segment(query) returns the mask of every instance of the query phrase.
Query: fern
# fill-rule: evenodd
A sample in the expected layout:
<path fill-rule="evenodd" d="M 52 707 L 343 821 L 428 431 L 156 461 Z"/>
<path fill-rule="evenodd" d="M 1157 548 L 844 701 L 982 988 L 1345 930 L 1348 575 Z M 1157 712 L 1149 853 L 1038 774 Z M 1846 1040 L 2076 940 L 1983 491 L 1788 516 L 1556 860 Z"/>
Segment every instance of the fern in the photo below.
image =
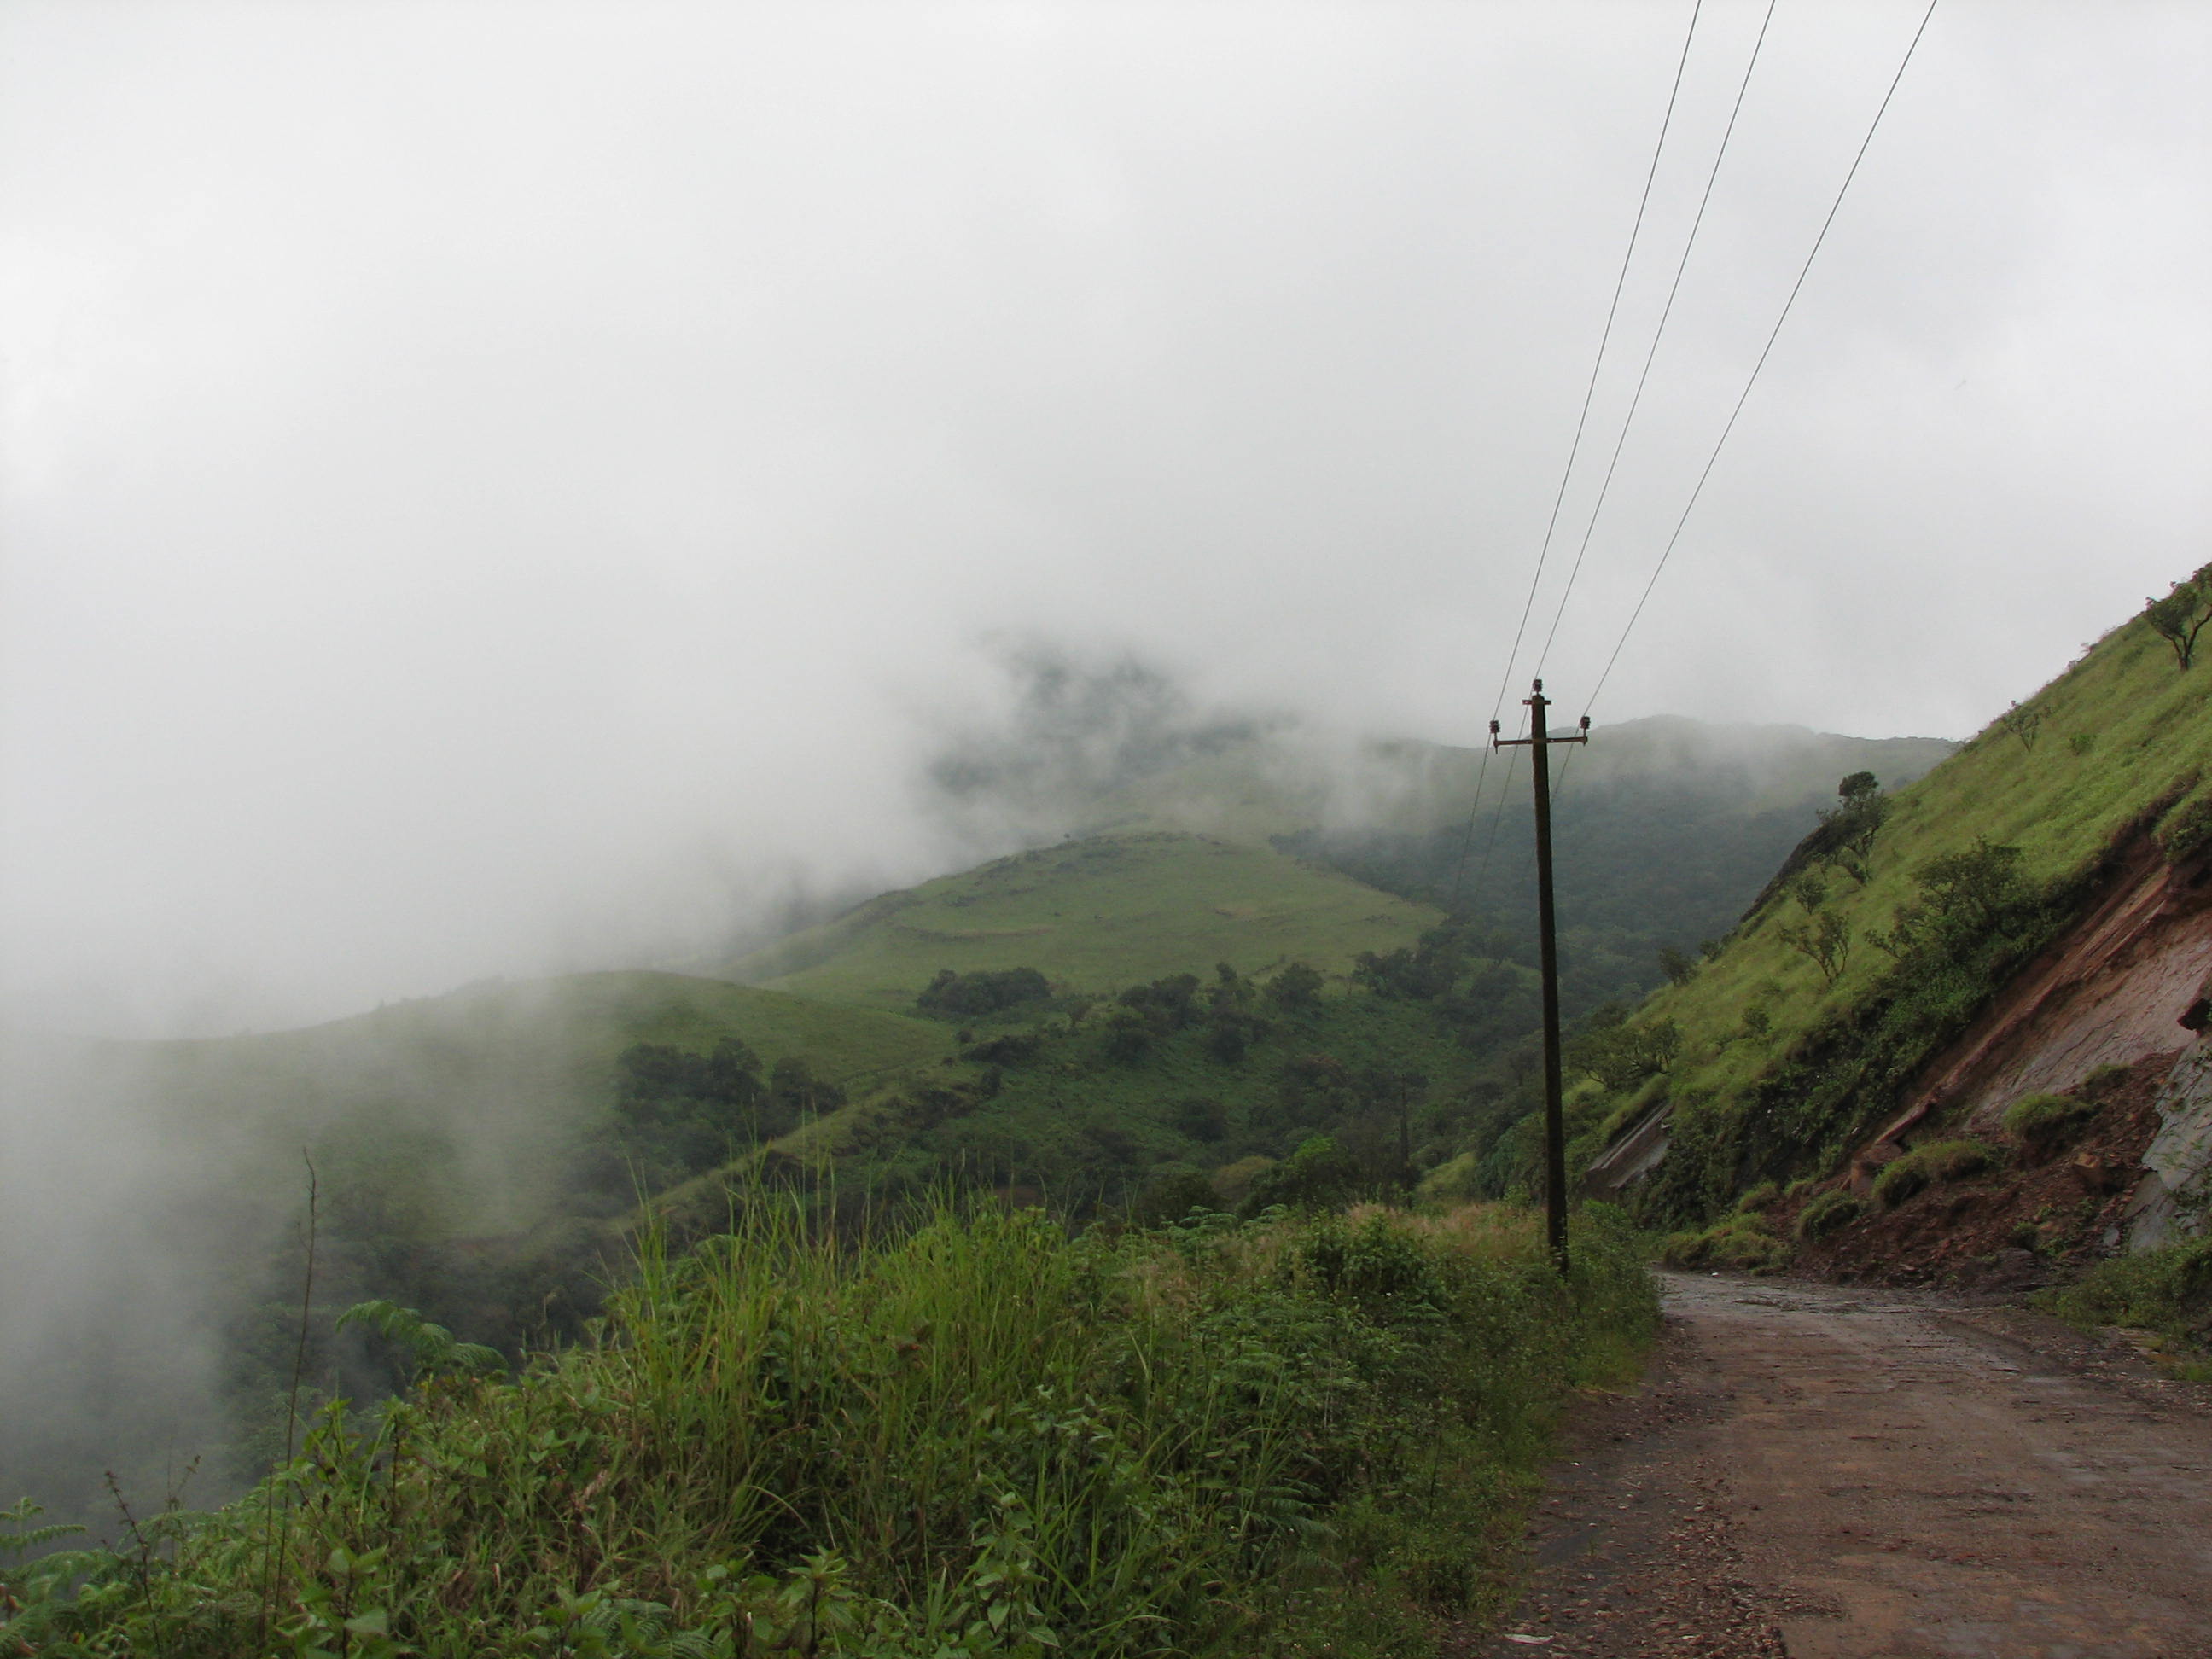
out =
<path fill-rule="evenodd" d="M 489 1346 L 457 1340 L 447 1327 L 425 1320 L 418 1311 L 381 1298 L 353 1304 L 338 1316 L 335 1327 L 342 1330 L 356 1323 L 366 1327 L 406 1354 L 413 1378 L 458 1374 L 479 1374 L 507 1369 L 504 1357 Z"/>

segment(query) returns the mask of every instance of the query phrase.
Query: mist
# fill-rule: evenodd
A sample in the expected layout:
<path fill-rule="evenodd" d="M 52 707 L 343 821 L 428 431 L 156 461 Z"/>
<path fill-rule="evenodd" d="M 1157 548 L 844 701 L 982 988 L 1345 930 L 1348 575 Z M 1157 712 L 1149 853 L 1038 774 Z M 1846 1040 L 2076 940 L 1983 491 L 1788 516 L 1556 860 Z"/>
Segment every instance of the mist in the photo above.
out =
<path fill-rule="evenodd" d="M 1393 810 L 1404 775 L 1372 763 L 1376 739 L 1472 747 L 1540 670 L 1564 709 L 1613 724 L 1662 714 L 1873 736 L 1966 736 L 2204 558 L 2212 404 L 2210 17 L 2199 7 L 1945 0 L 1662 580 L 1623 630 L 1922 11 L 1884 0 L 1781 7 L 1606 507 L 1579 558 L 1598 483 L 1763 9 L 1707 4 L 1549 562 L 1530 583 L 1691 10 L 1688 5 L 189 5 L 7 1 L 0 9 L 0 1232 L 10 1262 L 0 1407 L 53 1407 L 10 1455 L 88 1468 L 125 1424 L 138 1476 L 224 1430 L 210 1325 L 242 1304 L 206 1262 L 283 1258 L 299 1144 L 342 1121 L 346 1103 L 304 1102 L 251 1147 L 140 1091 L 106 1040 L 280 1031 L 503 976 L 720 961 L 862 897 L 1089 826 L 1118 789 L 1252 744 L 1338 828 Z M 526 1123 L 424 1119 L 470 1168 L 504 1168 Z"/>
<path fill-rule="evenodd" d="M 31 1023 L 137 1035 L 273 1028 L 502 974 L 652 959 L 768 927 L 797 903 L 911 881 L 958 856 L 922 799 L 946 731 L 1012 708 L 999 641 L 1042 637 L 1080 656 L 1153 660 L 1208 706 L 1291 710 L 1350 730 L 1469 744 L 1490 714 L 1688 15 L 1686 7 L 245 7 L 14 4 L 0 11 L 0 349 L 6 353 L 0 832 L 8 1004 Z M 2202 558 L 2207 407 L 2205 17 L 2191 8 L 1956 4 L 1941 8 L 1738 431 L 1596 714 L 1793 720 L 1842 732 L 1964 735 Z M 1913 24 L 1914 6 L 1787 7 L 1779 14 L 1633 435 L 1545 672 L 1569 706 L 1592 685 Z M 1759 9 L 1714 4 L 1702 20 L 1619 329 L 1633 349 L 1653 322 Z M 1595 479 L 1587 455 L 1531 628 L 1544 629 Z M 1615 349 L 1592 419 L 1619 421 L 1638 351 Z"/>

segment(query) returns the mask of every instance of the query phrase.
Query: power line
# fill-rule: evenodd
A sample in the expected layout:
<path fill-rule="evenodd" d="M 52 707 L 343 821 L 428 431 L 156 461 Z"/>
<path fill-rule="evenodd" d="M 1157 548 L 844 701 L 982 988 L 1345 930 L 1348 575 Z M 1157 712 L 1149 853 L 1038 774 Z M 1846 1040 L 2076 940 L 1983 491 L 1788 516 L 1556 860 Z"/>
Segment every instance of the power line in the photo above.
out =
<path fill-rule="evenodd" d="M 1660 558 L 1584 707 L 1594 707 L 1680 538 L 1724 446 L 1751 393 L 1852 182 L 1925 32 L 1939 0 L 1930 1 L 1867 131 L 1744 387 L 1719 435 Z"/>
<path fill-rule="evenodd" d="M 1675 272 L 1596 497 L 1534 671 L 1540 678 L 1583 563 L 1676 299 L 1773 15 L 1777 0 L 1770 0 L 1740 84 Z M 1562 762 L 1561 781 L 1574 756 L 1571 750 Z"/>
<path fill-rule="evenodd" d="M 1694 0 L 1692 14 L 1629 240 L 1609 306 L 1567 459 L 1493 705 L 1492 719 L 1495 720 L 1503 704 L 1530 615 L 1585 429 L 1604 359 L 1671 124 L 1704 2 Z M 1491 750 L 1486 744 L 1479 769 L 1475 793 L 1455 872 L 1449 908 L 1456 907 L 1468 850 L 1471 847 Z"/>

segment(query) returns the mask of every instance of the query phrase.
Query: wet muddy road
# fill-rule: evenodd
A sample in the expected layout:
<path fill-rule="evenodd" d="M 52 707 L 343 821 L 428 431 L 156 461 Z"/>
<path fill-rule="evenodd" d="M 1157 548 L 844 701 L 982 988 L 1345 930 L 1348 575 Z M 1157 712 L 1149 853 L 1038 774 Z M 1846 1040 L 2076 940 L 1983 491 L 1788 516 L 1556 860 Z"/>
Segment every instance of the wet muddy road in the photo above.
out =
<path fill-rule="evenodd" d="M 1536 1559 L 1528 1596 L 1498 1633 L 1461 1650 L 1479 1654 L 1791 1656 L 1793 1659 L 1988 1655 L 2006 1659 L 2212 1659 L 2212 1389 L 2167 1382 L 2125 1344 L 2087 1338 L 2019 1310 L 1974 1307 L 1936 1295 L 1736 1278 L 1667 1275 L 1668 1326 L 1640 1389 L 1583 1407 L 1529 1540 Z"/>

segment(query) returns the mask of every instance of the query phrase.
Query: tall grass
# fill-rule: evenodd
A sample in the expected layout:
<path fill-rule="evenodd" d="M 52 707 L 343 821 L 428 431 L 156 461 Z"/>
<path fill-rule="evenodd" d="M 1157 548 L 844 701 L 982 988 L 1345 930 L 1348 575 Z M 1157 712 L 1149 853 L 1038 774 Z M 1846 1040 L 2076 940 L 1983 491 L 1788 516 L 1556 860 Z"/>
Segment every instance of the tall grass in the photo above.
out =
<path fill-rule="evenodd" d="M 149 1523 L 161 1547 L 133 1557 L 89 1553 L 46 1573 L 0 1635 L 52 1653 L 384 1655 L 848 1653 L 878 1656 L 1346 1651 L 1395 1644 L 1425 1619 L 1479 1601 L 1562 1390 L 1630 1364 L 1656 1314 L 1627 1231 L 1605 1215 L 1584 1219 L 1571 1284 L 1552 1273 L 1525 1216 L 1490 1208 L 1421 1219 L 1388 1211 L 1073 1238 L 1039 1212 L 941 1212 L 897 1236 L 854 1242 L 809 1230 L 797 1212 L 765 1208 L 680 1259 L 647 1242 L 638 1274 L 587 1341 L 503 1378 L 435 1374 L 363 1423 L 328 1412 L 301 1455 L 231 1510 Z M 292 1517 L 272 1564 L 261 1516 L 289 1498 Z M 282 1639 L 258 1646 L 254 1630 L 269 1615 Z"/>

